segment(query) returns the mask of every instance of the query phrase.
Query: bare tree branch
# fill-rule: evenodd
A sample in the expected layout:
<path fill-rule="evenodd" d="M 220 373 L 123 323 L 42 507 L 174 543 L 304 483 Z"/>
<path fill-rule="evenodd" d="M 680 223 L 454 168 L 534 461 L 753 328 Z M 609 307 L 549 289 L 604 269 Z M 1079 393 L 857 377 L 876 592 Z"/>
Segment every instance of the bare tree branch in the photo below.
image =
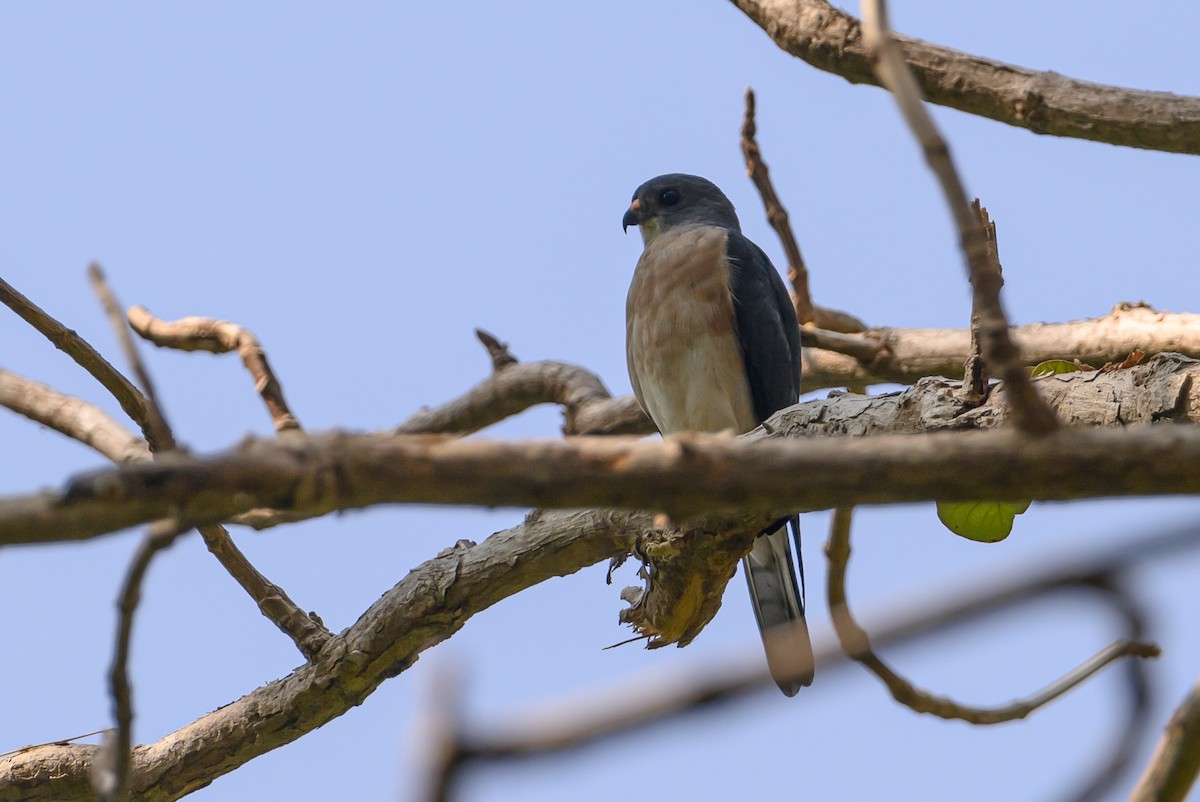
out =
<path fill-rule="evenodd" d="M 652 525 L 648 515 L 587 511 L 530 514 L 521 526 L 495 534 L 479 545 L 465 541 L 417 567 L 376 602 L 344 633 L 331 639 L 315 660 L 151 744 L 134 748 L 130 793 L 146 802 L 174 800 L 209 783 L 258 756 L 293 741 L 363 702 L 382 682 L 404 671 L 427 649 L 455 634 L 471 616 L 514 594 L 554 576 L 564 576 L 608 558 L 629 552 L 638 536 Z M 31 748 L 0 762 L 0 802 L 29 802 L 92 799 L 86 776 L 97 747 L 82 745 L 54 745 Z"/>
<path fill-rule="evenodd" d="M 877 676 L 885 685 L 896 701 L 919 713 L 927 713 L 941 718 L 962 720 L 977 725 L 990 725 L 1021 719 L 1072 689 L 1115 660 L 1129 656 L 1146 658 L 1159 656 L 1161 651 L 1157 645 L 1126 640 L 1117 641 L 1063 677 L 1027 699 L 992 708 L 971 707 L 919 689 L 898 674 L 873 651 L 867 633 L 858 625 L 849 609 L 845 592 L 845 576 L 850 554 L 851 507 L 839 507 L 834 511 L 830 537 L 825 549 L 829 567 L 828 598 L 831 617 L 843 652 Z"/>
<path fill-rule="evenodd" d="M 1130 797 L 1130 802 L 1183 802 L 1194 784 L 1200 769 L 1200 681 L 1198 681 L 1171 718 L 1149 764 Z"/>
<path fill-rule="evenodd" d="M 1200 99 L 1163 92 L 1144 91 L 1089 83 L 1049 71 L 1039 72 L 976 56 L 908 37 L 901 37 L 906 59 L 916 75 L 925 97 L 931 102 L 1040 133 L 1161 151 L 1200 154 Z M 819 69 L 836 74 L 853 83 L 879 84 L 872 68 L 858 21 L 823 0 L 732 0 L 734 4 L 764 30 L 781 49 Z"/>
<path fill-rule="evenodd" d="M 159 319 L 142 306 L 132 306 L 127 313 L 129 325 L 142 337 L 160 347 L 189 351 L 206 351 L 216 354 L 237 352 L 254 381 L 256 390 L 264 402 L 277 433 L 298 429 L 300 425 L 286 402 L 281 385 L 269 364 L 266 353 L 258 339 L 249 329 L 237 324 L 211 318 L 193 316 L 170 322 Z"/>
<path fill-rule="evenodd" d="M 934 424 L 947 429 L 996 425 L 1003 392 L 983 407 L 959 416 L 934 397 L 927 408 L 938 420 L 919 420 L 899 400 L 846 396 L 787 409 L 748 438 L 683 433 L 660 442 L 581 437 L 565 441 L 504 442 L 420 436 L 334 434 L 277 441 L 252 439 L 233 451 L 207 458 L 176 456 L 149 464 L 133 464 L 78 477 L 62 492 L 12 497 L 0 503 L 0 544 L 81 539 L 170 516 L 194 525 L 216 522 L 255 508 L 283 509 L 312 516 L 379 503 L 414 503 L 576 507 L 601 505 L 663 510 L 676 519 L 734 511 L 776 514 L 850 504 L 924 500 L 1055 499 L 1196 492 L 1200 487 L 1200 431 L 1193 427 L 1113 425 L 1141 420 L 1189 420 L 1199 405 L 1191 361 L 1165 356 L 1122 372 L 1057 375 L 1038 382 L 1057 403 L 1072 403 L 1067 419 L 1108 422 L 1110 429 L 1073 427 L 1034 442 L 1006 431 L 967 431 L 904 436 L 825 438 L 819 434 L 920 430 Z M 1157 371 L 1166 371 L 1137 397 L 1106 402 L 1106 391 L 1127 388 Z M 955 384 L 933 381 L 914 388 L 907 400 L 941 392 Z M 786 439 L 807 429 L 803 444 Z"/>
<path fill-rule="evenodd" d="M 926 160 L 938 178 L 958 231 L 974 295 L 972 319 L 977 321 L 982 353 L 992 373 L 1003 379 L 1011 399 L 1014 423 L 1023 431 L 1036 434 L 1049 433 L 1059 426 L 1053 412 L 1034 391 L 1019 350 L 1012 340 L 1000 297 L 1003 281 L 994 249 L 989 247 L 986 234 L 978 213 L 972 209 L 945 140 L 925 108 L 914 78 L 907 65 L 899 43 L 892 37 L 885 0 L 862 0 L 863 18 L 863 43 L 882 84 L 890 91 L 914 136 L 923 149 Z"/>
<path fill-rule="evenodd" d="M 146 418 L 146 400 L 142 393 L 82 338 L 49 315 L 6 282 L 0 279 L 0 302 L 2 302 L 93 376 L 118 402 L 129 417 L 140 424 Z M 151 448 L 155 449 L 155 444 L 151 439 Z"/>
<path fill-rule="evenodd" d="M 122 426 L 101 409 L 84 400 L 64 394 L 34 380 L 0 369 L 0 405 L 63 434 L 88 446 L 117 463 L 132 460 L 146 460 L 151 456 L 146 442 Z"/>

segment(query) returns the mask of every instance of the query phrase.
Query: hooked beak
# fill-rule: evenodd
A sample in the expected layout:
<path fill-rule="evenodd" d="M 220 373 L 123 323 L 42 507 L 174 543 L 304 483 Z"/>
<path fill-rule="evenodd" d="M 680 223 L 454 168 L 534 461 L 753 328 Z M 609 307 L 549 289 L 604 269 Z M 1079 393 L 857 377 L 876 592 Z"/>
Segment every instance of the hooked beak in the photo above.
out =
<path fill-rule="evenodd" d="M 640 225 L 642 221 L 642 210 L 640 200 L 635 198 L 632 202 L 629 208 L 623 217 L 622 222 L 623 231 L 627 233 L 627 229 L 632 225 Z"/>

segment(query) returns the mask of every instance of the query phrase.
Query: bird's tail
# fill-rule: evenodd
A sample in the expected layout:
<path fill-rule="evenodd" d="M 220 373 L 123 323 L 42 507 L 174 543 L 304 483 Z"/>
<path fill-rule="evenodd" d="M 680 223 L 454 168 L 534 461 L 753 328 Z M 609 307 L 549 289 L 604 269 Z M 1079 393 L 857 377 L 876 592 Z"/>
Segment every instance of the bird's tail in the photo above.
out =
<path fill-rule="evenodd" d="M 753 607 L 762 634 L 770 674 L 785 695 L 794 696 L 801 687 L 811 684 L 814 672 L 814 659 L 809 635 L 804 616 L 804 584 L 798 515 L 780 522 L 758 537 L 752 549 L 743 561 Z M 797 560 L 794 562 L 787 531 L 790 524 L 795 539 Z M 799 581 L 795 570 L 799 565 Z"/>

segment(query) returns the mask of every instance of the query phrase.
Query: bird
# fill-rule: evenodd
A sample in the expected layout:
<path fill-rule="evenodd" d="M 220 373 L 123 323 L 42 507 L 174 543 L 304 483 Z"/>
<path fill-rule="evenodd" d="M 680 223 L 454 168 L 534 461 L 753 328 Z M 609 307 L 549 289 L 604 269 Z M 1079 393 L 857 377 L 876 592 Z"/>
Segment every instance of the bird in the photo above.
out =
<path fill-rule="evenodd" d="M 622 219 L 623 231 L 636 224 L 645 245 L 632 276 L 626 303 L 626 347 L 629 376 L 638 402 L 662 434 L 690 431 L 747 433 L 776 412 L 798 402 L 801 369 L 799 324 L 786 287 L 767 255 L 742 233 L 733 204 L 715 184 L 699 176 L 673 172 L 653 178 L 638 186 Z M 814 664 L 806 618 L 798 514 L 769 525 L 756 539 L 742 562 L 772 678 L 787 697 L 813 682 Z M 795 562 L 787 530 L 795 540 Z"/>

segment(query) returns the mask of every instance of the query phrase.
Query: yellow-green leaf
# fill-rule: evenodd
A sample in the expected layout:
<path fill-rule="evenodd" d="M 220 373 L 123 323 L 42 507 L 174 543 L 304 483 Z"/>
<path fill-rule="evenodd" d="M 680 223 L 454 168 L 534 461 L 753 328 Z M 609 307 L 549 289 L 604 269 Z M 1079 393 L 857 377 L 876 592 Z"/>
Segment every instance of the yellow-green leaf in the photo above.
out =
<path fill-rule="evenodd" d="M 1061 374 L 1081 371 L 1080 367 L 1074 363 L 1063 359 L 1050 359 L 1042 362 L 1030 369 L 1030 373 L 1031 377 L 1036 377 L 1044 375 Z"/>
<path fill-rule="evenodd" d="M 1011 531 L 1015 516 L 1025 512 L 1030 504 L 1029 500 L 1019 502 L 937 502 L 937 513 L 940 520 L 951 531 L 965 538 L 979 542 L 998 542 L 1006 538 Z"/>

